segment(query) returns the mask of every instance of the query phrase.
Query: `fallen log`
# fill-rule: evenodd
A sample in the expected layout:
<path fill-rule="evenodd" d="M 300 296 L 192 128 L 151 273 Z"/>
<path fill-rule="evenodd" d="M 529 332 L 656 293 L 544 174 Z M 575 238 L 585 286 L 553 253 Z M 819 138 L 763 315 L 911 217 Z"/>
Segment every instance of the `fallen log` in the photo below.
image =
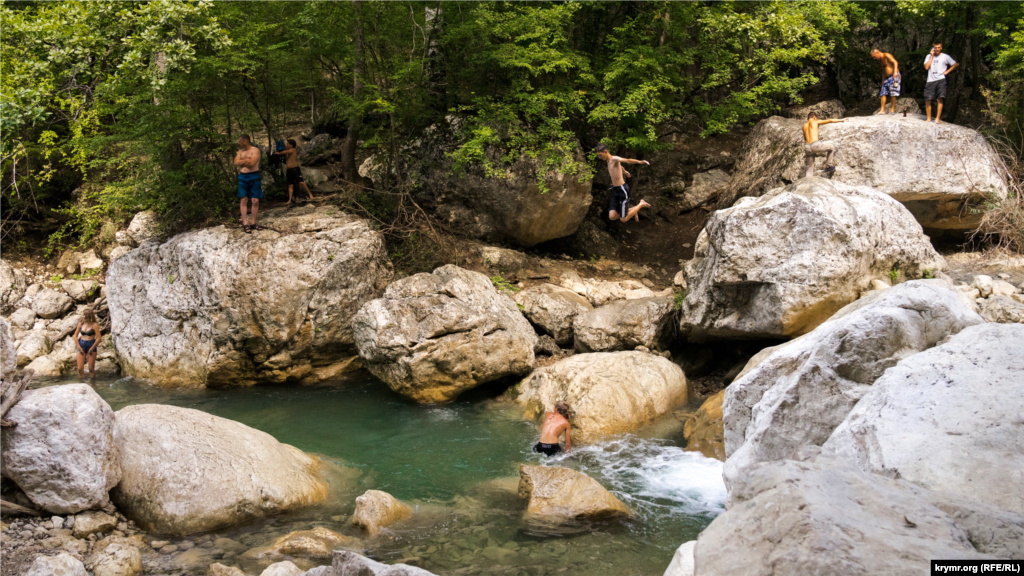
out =
<path fill-rule="evenodd" d="M 35 516 L 37 517 L 42 516 L 42 513 L 36 510 L 16 504 L 2 500 L 0 500 L 0 514 L 7 515 L 15 514 Z"/>

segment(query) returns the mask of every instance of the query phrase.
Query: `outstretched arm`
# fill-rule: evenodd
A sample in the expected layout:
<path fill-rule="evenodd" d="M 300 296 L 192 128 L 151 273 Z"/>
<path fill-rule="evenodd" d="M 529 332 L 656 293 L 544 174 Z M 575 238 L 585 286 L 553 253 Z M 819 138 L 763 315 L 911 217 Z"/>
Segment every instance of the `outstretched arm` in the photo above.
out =
<path fill-rule="evenodd" d="M 820 120 L 817 124 L 821 125 L 833 123 L 839 123 L 844 122 L 847 120 L 845 119 L 828 119 L 824 120 Z"/>
<path fill-rule="evenodd" d="M 624 158 L 620 158 L 619 161 L 625 164 L 635 164 L 650 165 L 649 161 L 643 160 L 630 159 Z"/>

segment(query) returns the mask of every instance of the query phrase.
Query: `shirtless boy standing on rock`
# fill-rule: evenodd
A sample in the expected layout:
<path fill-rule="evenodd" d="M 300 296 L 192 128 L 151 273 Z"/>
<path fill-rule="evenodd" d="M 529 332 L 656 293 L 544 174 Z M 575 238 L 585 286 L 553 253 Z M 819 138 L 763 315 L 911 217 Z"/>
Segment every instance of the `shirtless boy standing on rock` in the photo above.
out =
<path fill-rule="evenodd" d="M 892 54 L 883 52 L 877 49 L 872 49 L 871 54 L 872 58 L 879 61 L 883 72 L 883 80 L 880 92 L 881 104 L 881 108 L 879 114 L 885 114 L 887 96 L 892 96 L 892 101 L 890 114 L 896 114 L 896 101 L 901 92 L 901 79 L 898 62 Z"/>
<path fill-rule="evenodd" d="M 814 176 L 815 158 L 825 155 L 826 172 L 831 172 L 835 170 L 834 166 L 828 166 L 837 150 L 836 144 L 831 141 L 819 141 L 819 126 L 824 124 L 845 122 L 845 119 L 839 120 L 832 119 L 818 120 L 816 113 L 810 111 L 807 122 L 802 126 L 805 139 L 805 177 Z"/>
<path fill-rule="evenodd" d="M 568 420 L 570 412 L 569 407 L 565 402 L 558 402 L 555 406 L 555 412 L 546 412 L 544 421 L 541 426 L 541 433 L 540 440 L 533 448 L 534 452 L 542 453 L 549 457 L 557 454 L 562 451 L 558 439 L 564 431 L 565 437 L 565 452 L 571 451 L 570 424 Z"/>
<path fill-rule="evenodd" d="M 642 208 L 651 206 L 642 199 L 639 204 L 633 208 L 629 208 L 629 188 L 625 181 L 624 177 L 631 177 L 630 173 L 623 168 L 621 164 L 637 164 L 650 165 L 649 161 L 644 161 L 623 158 L 611 155 L 608 148 L 605 144 L 599 144 L 596 148 L 598 158 L 606 162 L 609 174 L 612 182 L 611 195 L 609 205 L 609 219 L 613 221 L 618 220 L 626 223 L 631 219 L 639 220 L 638 213 Z"/>

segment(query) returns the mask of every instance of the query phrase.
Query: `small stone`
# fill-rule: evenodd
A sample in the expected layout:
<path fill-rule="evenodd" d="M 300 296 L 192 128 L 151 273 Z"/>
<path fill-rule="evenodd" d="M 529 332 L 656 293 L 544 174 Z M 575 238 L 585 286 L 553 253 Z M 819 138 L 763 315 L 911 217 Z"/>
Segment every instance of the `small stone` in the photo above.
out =
<path fill-rule="evenodd" d="M 178 544 L 179 549 L 183 551 L 186 551 L 195 547 L 194 543 L 190 541 L 183 541 Z"/>
<path fill-rule="evenodd" d="M 98 533 L 104 533 L 113 530 L 117 524 L 116 518 L 106 513 L 97 511 L 86 511 L 76 515 L 76 519 L 73 529 L 73 533 L 75 537 L 79 538 Z"/>
<path fill-rule="evenodd" d="M 71 529 L 74 527 L 75 521 L 75 517 L 73 516 L 68 516 L 64 521 L 64 526 L 62 526 L 66 529 Z"/>
<path fill-rule="evenodd" d="M 1007 281 L 1011 279 L 1011 275 L 1004 273 L 1000 273 L 996 276 L 999 278 Z"/>
<path fill-rule="evenodd" d="M 150 542 L 150 546 L 155 549 L 159 549 L 170 544 L 170 542 L 162 540 L 154 540 Z"/>
<path fill-rule="evenodd" d="M 116 529 L 116 530 L 122 532 L 126 532 L 128 529 L 128 525 L 127 523 L 122 521 L 117 524 Z"/>
<path fill-rule="evenodd" d="M 178 546 L 172 544 L 168 544 L 160 548 L 159 551 L 162 554 L 169 554 L 178 551 Z"/>
<path fill-rule="evenodd" d="M 62 528 L 64 523 L 64 518 L 59 516 L 53 516 L 51 519 L 52 528 Z"/>

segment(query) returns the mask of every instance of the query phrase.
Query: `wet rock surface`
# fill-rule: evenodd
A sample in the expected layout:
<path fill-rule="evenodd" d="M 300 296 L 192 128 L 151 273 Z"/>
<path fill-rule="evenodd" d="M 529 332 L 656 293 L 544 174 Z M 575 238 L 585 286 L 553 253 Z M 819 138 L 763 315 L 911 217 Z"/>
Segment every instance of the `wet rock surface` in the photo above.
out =
<path fill-rule="evenodd" d="M 572 520 L 617 518 L 631 516 L 632 512 L 629 508 L 597 482 L 585 474 L 564 467 L 521 465 L 520 472 L 519 496 L 528 500 L 527 509 L 524 516 L 524 521 L 539 523 L 560 523 Z"/>
<path fill-rule="evenodd" d="M 382 529 L 412 517 L 413 511 L 410 507 L 385 492 L 377 490 L 369 490 L 356 499 L 356 509 L 352 520 L 353 524 L 365 530 L 371 535 L 377 535 Z"/>

